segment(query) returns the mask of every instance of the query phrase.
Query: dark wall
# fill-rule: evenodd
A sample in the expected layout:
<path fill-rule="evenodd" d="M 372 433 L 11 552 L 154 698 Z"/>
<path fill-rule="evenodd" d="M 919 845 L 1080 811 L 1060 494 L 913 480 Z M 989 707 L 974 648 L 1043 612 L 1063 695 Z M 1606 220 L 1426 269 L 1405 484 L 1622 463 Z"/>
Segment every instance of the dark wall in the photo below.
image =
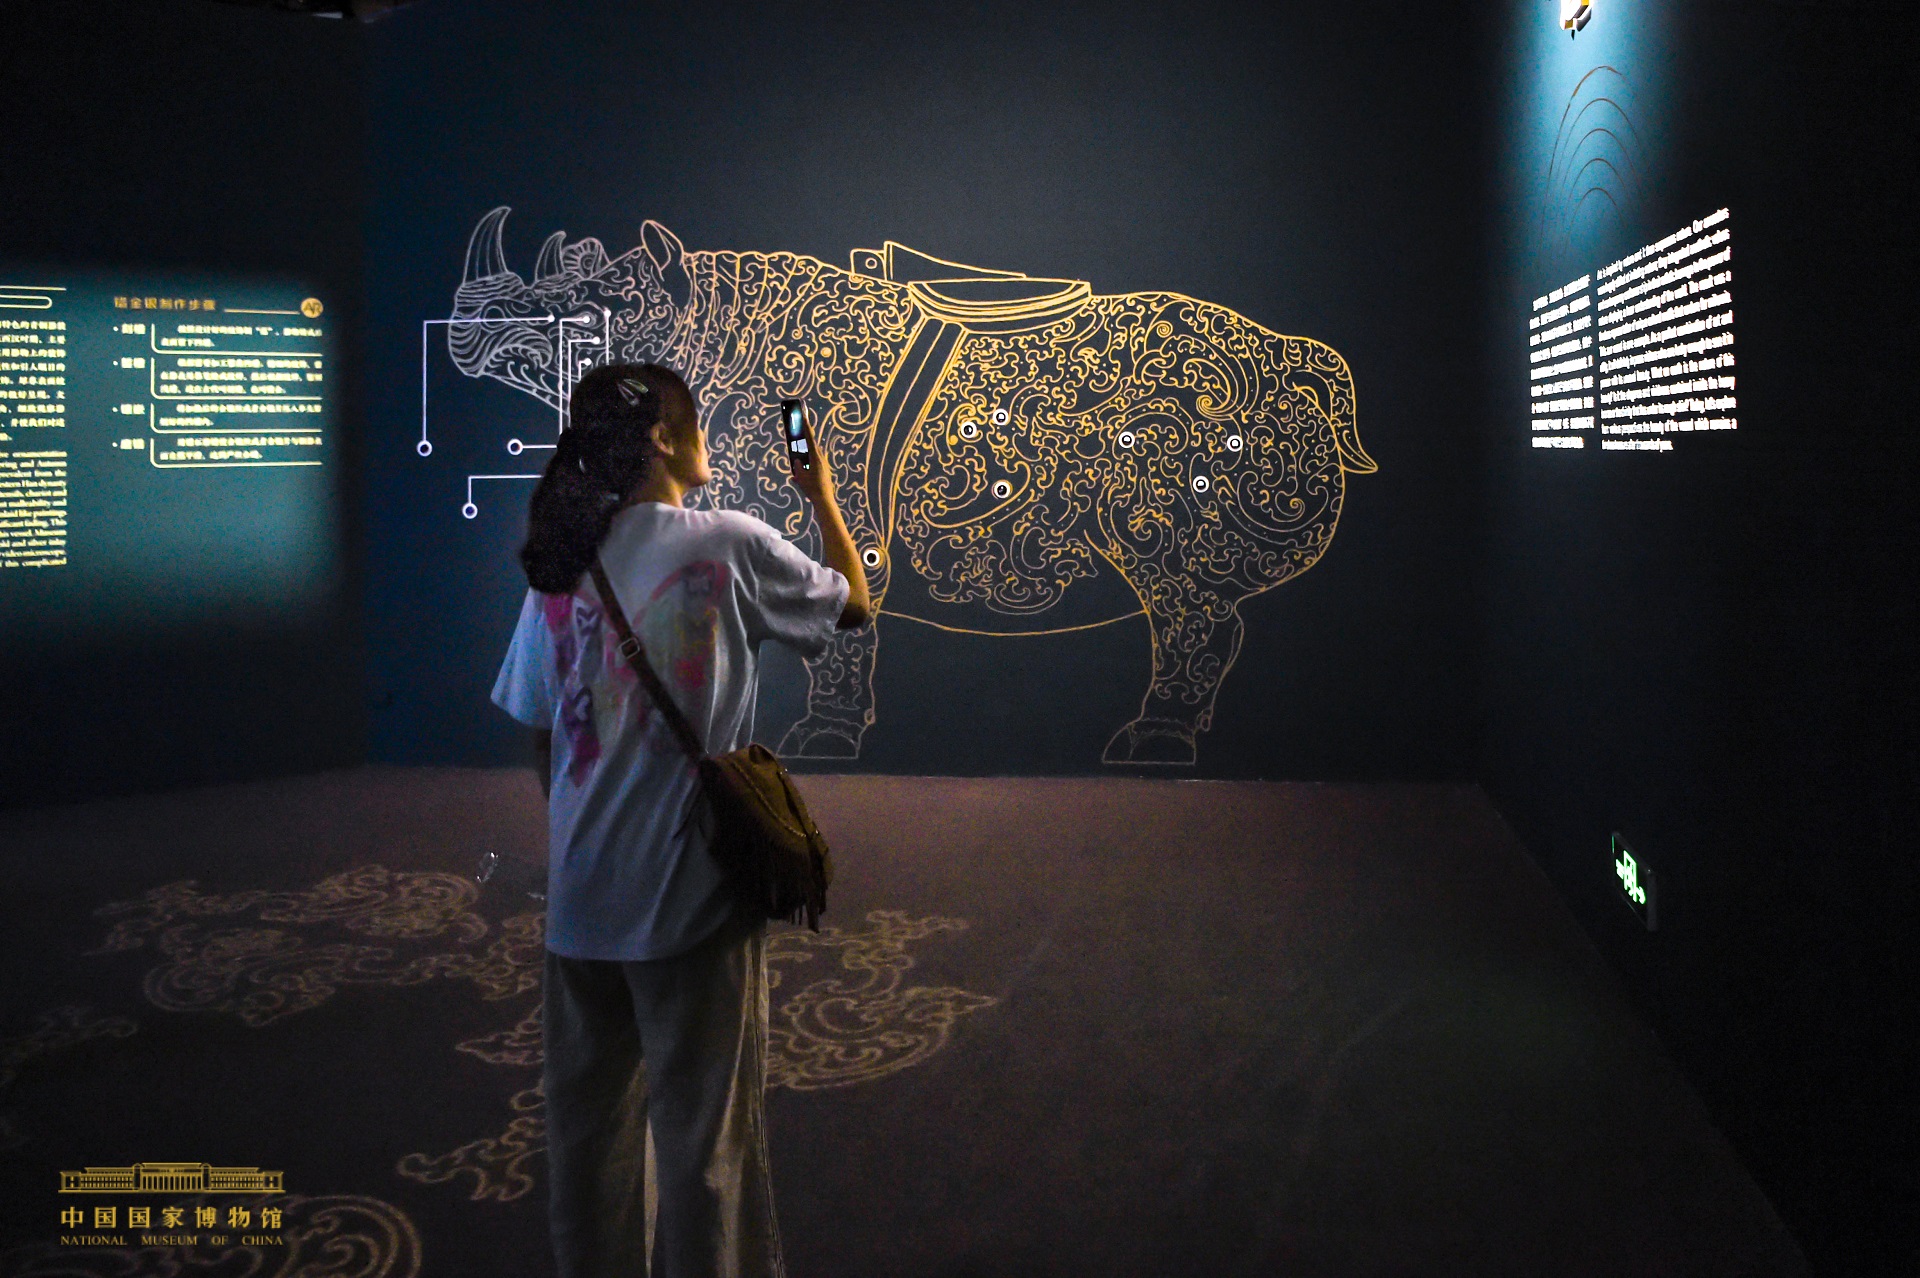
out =
<path fill-rule="evenodd" d="M 1330 343 L 1354 370 L 1360 437 L 1380 471 L 1350 477 L 1338 534 L 1317 567 L 1243 606 L 1247 639 L 1199 746 L 1198 775 L 1285 777 L 1462 777 L 1471 770 L 1471 610 L 1466 600 L 1475 464 L 1463 315 L 1474 315 L 1480 122 L 1466 37 L 1453 23 L 1412 24 L 1329 5 L 975 5 L 912 11 L 895 6 L 551 6 L 496 0 L 405 9 L 372 30 L 370 539 L 376 548 L 369 603 L 375 756 L 395 761 L 519 759 L 518 729 L 486 701 L 524 585 L 513 563 L 529 485 L 480 480 L 475 519 L 462 519 L 466 474 L 530 469 L 499 446 L 515 430 L 553 429 L 530 398 L 458 374 L 436 329 L 428 359 L 435 456 L 419 458 L 421 321 L 449 315 L 469 235 L 483 212 L 506 203 L 508 261 L 524 276 L 549 232 L 598 236 L 614 256 L 635 247 L 643 219 L 660 219 L 692 249 L 792 250 L 844 265 L 851 249 L 894 239 L 948 259 L 1090 281 L 1096 293 L 1166 289 L 1222 304 L 1272 329 Z M 876 712 L 858 767 L 926 773 L 1096 772 L 1106 737 L 1136 712 L 1148 678 L 1150 641 L 1142 619 L 1064 636 L 982 640 L 881 617 Z M 760 735 L 771 741 L 798 711 L 797 664 L 769 668 Z"/>
<path fill-rule="evenodd" d="M 338 570 L 320 594 L 296 608 L 210 605 L 189 624 L 159 630 L 143 625 L 139 590 L 121 585 L 124 622 L 108 631 L 31 641 L 21 635 L 49 629 L 45 618 L 11 617 L 0 642 L 0 804 L 31 804 L 139 789 L 227 781 L 348 764 L 364 757 L 365 725 L 359 624 L 356 351 L 361 283 L 359 216 L 364 145 L 358 32 L 344 26 L 187 0 L 94 0 L 88 3 L 0 3 L 0 76 L 5 80 L 6 119 L 0 130 L 0 181 L 7 187 L 0 222 L 0 261 L 54 270 L 292 277 L 326 289 L 337 334 L 335 371 L 345 375 L 336 410 Z"/>
<path fill-rule="evenodd" d="M 1530 233 L 1524 89 L 1539 61 L 1527 32 L 1546 6 L 1511 6 L 1502 248 L 1488 338 L 1496 407 L 1489 419 L 1488 555 L 1484 591 L 1488 786 L 1579 914 L 1816 1261 L 1831 1273 L 1909 1272 L 1920 1254 L 1911 1153 L 1916 799 L 1914 423 L 1909 381 L 1916 366 L 1911 221 L 1917 166 L 1913 15 L 1833 5 L 1672 5 L 1629 70 L 1653 99 L 1643 119 L 1649 174 L 1636 209 L 1646 242 L 1725 205 L 1732 213 L 1739 430 L 1721 437 L 1681 437 L 1672 454 L 1544 454 L 1530 448 L 1520 348 L 1529 298 L 1550 282 Z M 1616 830 L 1658 875 L 1659 931 L 1647 933 L 1621 898 L 1608 847 Z M 1587 41 L 1617 12 L 1597 5 Z"/>

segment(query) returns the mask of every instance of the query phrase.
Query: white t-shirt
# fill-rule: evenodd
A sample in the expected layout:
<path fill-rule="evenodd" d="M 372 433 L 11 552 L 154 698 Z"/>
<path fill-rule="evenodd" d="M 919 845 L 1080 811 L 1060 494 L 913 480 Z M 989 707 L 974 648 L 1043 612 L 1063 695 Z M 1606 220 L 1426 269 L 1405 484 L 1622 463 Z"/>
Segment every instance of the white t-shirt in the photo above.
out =
<path fill-rule="evenodd" d="M 571 595 L 528 594 L 491 698 L 522 724 L 553 732 L 546 946 L 563 957 L 635 961 L 669 957 L 698 945 L 727 919 L 733 904 L 712 856 L 684 820 L 694 802 L 698 774 L 618 649 L 618 636 L 604 617 L 590 573 Z M 752 739 L 760 641 L 779 640 L 811 658 L 825 651 L 850 592 L 846 577 L 811 560 L 764 522 L 742 513 L 693 510 L 644 501 L 617 514 L 600 553 L 608 574 L 651 663 L 712 755 L 740 748 Z"/>

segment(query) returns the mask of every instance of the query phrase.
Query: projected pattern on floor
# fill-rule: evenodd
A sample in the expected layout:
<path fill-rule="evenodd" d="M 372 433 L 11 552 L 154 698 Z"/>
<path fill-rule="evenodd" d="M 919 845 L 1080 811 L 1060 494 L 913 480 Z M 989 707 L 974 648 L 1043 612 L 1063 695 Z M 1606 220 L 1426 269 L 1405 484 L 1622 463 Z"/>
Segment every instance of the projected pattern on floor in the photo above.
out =
<path fill-rule="evenodd" d="M 137 1023 L 126 1017 L 100 1015 L 87 1006 L 67 1004 L 39 1014 L 32 1031 L 0 1038 L 0 1101 L 4 1101 L 6 1090 L 15 1082 L 23 1068 L 36 1061 L 101 1037 L 125 1038 L 139 1031 Z M 28 1142 L 28 1130 L 24 1119 L 10 1111 L 0 1111 L 0 1154 L 18 1149 Z"/>
<path fill-rule="evenodd" d="M 768 1089 L 818 1090 L 870 1082 L 921 1063 L 945 1047 L 960 1016 L 995 1005 L 999 999 L 953 987 L 903 987 L 902 979 L 914 962 L 905 952 L 907 942 L 965 928 L 965 921 L 935 917 L 915 920 L 897 911 L 873 911 L 866 916 L 872 930 L 851 933 L 824 926 L 819 934 L 787 930 L 768 937 L 769 987 L 780 988 L 783 964 L 810 961 L 816 953 L 839 952 L 841 970 L 860 980 L 826 979 L 807 984 L 788 999 L 774 1002 L 769 1029 Z M 544 1092 L 538 1082 L 508 1099 L 514 1115 L 499 1135 L 472 1141 L 444 1154 L 410 1153 L 397 1164 L 399 1174 L 431 1184 L 470 1176 L 472 1200 L 512 1201 L 534 1188 L 533 1164 L 545 1148 Z M 509 1030 L 459 1044 L 458 1049 L 495 1065 L 537 1067 L 543 1063 L 541 1006 Z"/>
<path fill-rule="evenodd" d="M 329 1001 L 345 985 L 412 986 L 443 978 L 473 980 L 487 1000 L 496 1000 L 539 989 L 544 916 L 528 913 L 503 920 L 488 947 L 397 959 L 392 947 L 339 941 L 317 945 L 287 928 L 208 928 L 194 920 L 249 914 L 263 922 L 300 926 L 329 925 L 375 941 L 417 941 L 449 934 L 463 946 L 485 940 L 492 926 L 472 910 L 479 888 L 466 876 L 437 872 L 392 872 L 376 864 L 334 876 L 303 892 L 246 891 L 223 896 L 201 893 L 191 881 L 157 887 L 138 901 L 113 903 L 97 913 L 121 919 L 93 955 L 144 947 L 148 932 L 167 961 L 147 972 L 142 985 L 149 1003 L 164 1011 L 230 1013 L 255 1029 Z"/>
<path fill-rule="evenodd" d="M 598 241 L 549 236 L 529 282 L 506 266 L 502 207 L 480 220 L 446 329 L 449 354 L 462 373 L 501 381 L 563 413 L 569 389 L 587 368 L 609 359 L 665 362 L 692 384 L 709 425 L 715 480 L 700 502 L 755 514 L 817 551 L 818 543 L 770 425 L 781 397 L 807 401 L 878 603 L 884 604 L 897 546 L 942 615 L 915 619 L 978 635 L 1046 633 L 1146 615 L 1152 660 L 1139 715 L 1112 734 L 1105 762 L 1190 764 L 1243 639 L 1240 602 L 1309 569 L 1326 549 L 1338 524 L 1346 473 L 1375 470 L 1357 436 L 1352 378 L 1340 354 L 1316 340 L 1279 335 L 1226 308 L 1170 292 L 1094 295 L 1085 281 L 1036 278 L 939 260 L 896 244 L 853 251 L 850 269 L 793 253 L 687 252 L 667 228 L 646 222 L 640 246 L 612 260 Z M 855 758 L 873 715 L 877 627 L 839 634 L 827 654 L 811 662 L 807 711 L 779 744 L 788 757 Z M 1090 617 L 1056 614 L 1075 584 L 1111 569 L 1127 583 L 1137 606 Z"/>
<path fill-rule="evenodd" d="M 167 960 L 147 971 L 141 984 L 148 1003 L 164 1011 L 226 1014 L 257 1030 L 330 1001 L 347 985 L 417 986 L 439 979 L 471 980 L 490 1002 L 539 991 L 543 961 L 544 914 L 518 914 L 492 924 L 475 910 L 481 891 L 470 877 L 443 872 L 407 872 L 370 864 L 326 879 L 304 891 L 244 891 L 222 895 L 204 893 L 191 881 L 168 884 L 94 912 L 115 922 L 94 957 L 153 947 Z M 837 970 L 774 1000 L 769 1030 L 768 1089 L 816 1090 L 870 1082 L 922 1063 L 947 1046 L 956 1021 L 999 1000 L 955 987 L 906 986 L 909 943 L 966 928 L 965 920 L 872 910 L 863 930 L 777 931 L 768 936 L 769 988 L 780 989 L 784 968 L 837 954 Z M 499 1135 L 477 1139 L 440 1155 L 414 1151 L 400 1158 L 394 1170 L 408 1179 L 437 1184 L 468 1176 L 473 1200 L 512 1201 L 534 1188 L 533 1162 L 545 1149 L 544 1097 L 538 1082 L 508 1097 L 513 1116 Z M 542 1006 L 538 1001 L 506 1029 L 456 1044 L 454 1049 L 494 1065 L 538 1068 L 542 1063 Z M 59 1021 L 75 1034 L 133 1033 L 132 1022 L 82 1023 L 75 1013 Z M 392 943 L 438 940 L 451 939 L 459 949 L 400 957 Z M 388 944 L 309 938 L 298 929 L 321 927 Z M 201 920 L 238 917 L 284 926 L 208 928 Z M 51 1021 L 21 1051 L 50 1051 Z"/>

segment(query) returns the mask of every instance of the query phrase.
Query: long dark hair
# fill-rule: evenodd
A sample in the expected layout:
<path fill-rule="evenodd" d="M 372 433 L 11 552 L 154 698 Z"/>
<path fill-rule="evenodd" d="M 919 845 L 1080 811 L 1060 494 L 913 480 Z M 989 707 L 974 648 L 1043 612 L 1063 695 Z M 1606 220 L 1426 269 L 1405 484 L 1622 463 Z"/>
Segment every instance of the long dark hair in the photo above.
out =
<path fill-rule="evenodd" d="M 615 515 L 645 476 L 654 456 L 652 428 L 665 419 L 673 430 L 681 429 L 666 401 L 671 397 L 692 408 L 692 396 L 682 379 L 670 369 L 652 364 L 612 363 L 596 367 L 580 379 L 571 392 L 568 424 L 531 497 L 527 540 L 519 556 L 532 589 L 551 594 L 570 593 L 599 551 Z"/>

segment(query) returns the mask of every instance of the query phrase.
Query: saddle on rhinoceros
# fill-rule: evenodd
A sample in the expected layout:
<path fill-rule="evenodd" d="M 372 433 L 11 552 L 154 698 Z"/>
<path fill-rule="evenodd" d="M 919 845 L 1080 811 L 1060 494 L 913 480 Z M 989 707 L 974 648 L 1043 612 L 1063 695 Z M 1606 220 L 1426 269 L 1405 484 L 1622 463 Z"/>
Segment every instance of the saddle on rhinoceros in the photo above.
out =
<path fill-rule="evenodd" d="M 849 263 L 852 274 L 905 285 L 908 296 L 923 315 L 885 392 L 875 423 L 873 454 L 881 462 L 875 473 L 884 477 L 897 473 L 898 463 L 950 369 L 961 338 L 968 333 L 1003 335 L 1033 331 L 1072 316 L 1086 306 L 1093 295 L 1087 281 L 1029 277 L 1021 273 L 976 267 L 937 258 L 889 240 L 882 249 L 854 249 Z M 885 532 L 890 539 L 894 521 L 890 501 L 884 512 Z"/>
<path fill-rule="evenodd" d="M 850 256 L 852 273 L 906 285 L 910 297 L 928 316 L 970 332 L 1001 334 L 1029 331 L 1071 316 L 1085 306 L 1092 296 L 1088 281 L 1028 277 L 1021 273 L 974 267 L 937 258 L 889 240 L 881 250 L 855 249 Z"/>

